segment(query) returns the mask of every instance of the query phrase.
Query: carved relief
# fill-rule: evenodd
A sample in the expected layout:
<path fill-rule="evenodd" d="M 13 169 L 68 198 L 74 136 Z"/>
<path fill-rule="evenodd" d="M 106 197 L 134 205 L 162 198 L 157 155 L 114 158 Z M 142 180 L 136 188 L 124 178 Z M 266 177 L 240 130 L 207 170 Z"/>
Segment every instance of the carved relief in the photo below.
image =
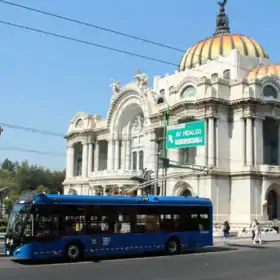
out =
<path fill-rule="evenodd" d="M 274 107 L 272 110 L 272 115 L 277 118 L 280 118 L 280 108 L 278 108 Z"/>
<path fill-rule="evenodd" d="M 112 89 L 114 95 L 115 94 L 120 92 L 120 82 L 118 81 L 111 80 L 111 85 L 110 85 Z"/>
<path fill-rule="evenodd" d="M 137 116 L 132 125 L 132 133 L 140 133 L 142 131 L 143 127 L 144 121 L 143 117 L 139 116 Z"/>
<path fill-rule="evenodd" d="M 144 95 L 147 95 L 148 89 L 148 78 L 147 74 L 143 73 L 138 69 L 137 68 L 135 77 L 137 84 L 138 87 Z"/>

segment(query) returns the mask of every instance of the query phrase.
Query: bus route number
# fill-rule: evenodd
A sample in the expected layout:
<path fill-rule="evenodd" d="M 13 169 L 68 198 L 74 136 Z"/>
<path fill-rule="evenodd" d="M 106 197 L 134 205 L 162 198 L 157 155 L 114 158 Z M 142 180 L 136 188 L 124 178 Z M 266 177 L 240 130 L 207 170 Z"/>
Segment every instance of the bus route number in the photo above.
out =
<path fill-rule="evenodd" d="M 103 237 L 102 240 L 102 246 L 109 246 L 111 239 L 108 237 Z"/>

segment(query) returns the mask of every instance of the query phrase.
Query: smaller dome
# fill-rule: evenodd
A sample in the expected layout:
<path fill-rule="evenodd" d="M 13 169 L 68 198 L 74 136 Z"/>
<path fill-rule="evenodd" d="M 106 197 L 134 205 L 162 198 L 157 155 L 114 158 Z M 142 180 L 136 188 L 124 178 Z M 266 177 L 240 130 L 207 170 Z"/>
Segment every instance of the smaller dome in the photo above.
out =
<path fill-rule="evenodd" d="M 247 78 L 249 80 L 256 79 L 260 79 L 266 76 L 279 76 L 280 78 L 280 64 L 274 64 L 272 65 L 264 65 L 258 66 L 254 68 L 248 73 Z"/>

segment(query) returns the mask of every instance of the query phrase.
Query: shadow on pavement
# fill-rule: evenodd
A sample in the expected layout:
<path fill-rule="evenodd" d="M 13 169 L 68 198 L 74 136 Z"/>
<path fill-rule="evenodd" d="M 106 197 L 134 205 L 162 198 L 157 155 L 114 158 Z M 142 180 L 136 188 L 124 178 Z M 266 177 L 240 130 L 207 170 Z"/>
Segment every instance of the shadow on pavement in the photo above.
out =
<path fill-rule="evenodd" d="M 227 245 L 228 247 L 239 248 L 243 248 L 256 249 L 260 249 L 260 250 L 264 249 L 268 249 L 271 247 L 263 246 L 264 244 L 268 244 L 268 242 L 264 242 L 261 244 L 244 244 L 232 243 L 228 243 Z"/>
<path fill-rule="evenodd" d="M 125 255 L 112 255 L 110 256 L 98 257 L 87 258 L 83 261 L 91 261 L 96 263 L 100 263 L 102 261 L 106 261 L 124 259 L 146 258 L 147 257 L 155 257 L 167 256 L 166 254 L 156 252 L 158 253 L 145 253 L 141 254 Z M 215 246 L 211 247 L 208 247 L 195 250 L 197 251 L 189 252 L 184 252 L 180 255 L 207 253 L 231 251 L 235 251 L 239 249 L 237 248 L 231 248 L 228 246 Z M 43 260 L 19 260 L 15 259 L 17 260 L 12 260 L 12 261 L 22 265 L 38 265 L 57 264 L 61 264 L 68 263 L 61 259 Z"/>

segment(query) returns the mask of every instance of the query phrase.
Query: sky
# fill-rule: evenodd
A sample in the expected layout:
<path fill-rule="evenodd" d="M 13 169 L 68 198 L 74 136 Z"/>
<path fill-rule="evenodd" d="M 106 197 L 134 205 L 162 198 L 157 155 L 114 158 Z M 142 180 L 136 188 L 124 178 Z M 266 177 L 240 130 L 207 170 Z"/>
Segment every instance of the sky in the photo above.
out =
<path fill-rule="evenodd" d="M 176 67 L 142 59 L 62 39 L 4 25 L 0 23 L 1 48 L 0 63 L 0 75 L 1 101 L 0 122 L 15 125 L 50 131 L 62 135 L 66 133 L 70 121 L 78 111 L 93 114 L 99 114 L 106 117 L 112 93 L 110 86 L 111 79 L 120 81 L 122 85 L 132 81 L 137 68 L 149 75 L 151 87 L 152 76 L 175 73 Z M 216 0 L 176 0 L 172 1 L 146 0 L 137 1 L 117 0 L 14 0 L 13 2 L 69 17 L 176 47 L 187 50 L 190 46 L 214 33 L 218 6 Z M 0 20 L 61 34 L 67 36 L 156 58 L 178 64 L 183 53 L 147 44 L 103 31 L 17 8 L 0 2 Z M 254 0 L 228 0 L 226 11 L 230 18 L 230 26 L 232 32 L 250 36 L 258 41 L 266 50 L 274 62 L 280 61 L 279 41 L 277 34 L 277 18 L 279 17 L 280 1 L 270 0 L 266 1 Z M 53 169 L 64 169 L 66 164 L 65 152 L 66 140 L 61 136 L 50 136 L 25 130 L 13 129 L 3 126 L 4 130 L 0 138 L 0 162 L 6 158 L 19 161 L 27 160 L 31 163 Z M 48 152 L 47 156 L 39 152 Z M 37 153 L 30 152 L 35 149 Z"/>

